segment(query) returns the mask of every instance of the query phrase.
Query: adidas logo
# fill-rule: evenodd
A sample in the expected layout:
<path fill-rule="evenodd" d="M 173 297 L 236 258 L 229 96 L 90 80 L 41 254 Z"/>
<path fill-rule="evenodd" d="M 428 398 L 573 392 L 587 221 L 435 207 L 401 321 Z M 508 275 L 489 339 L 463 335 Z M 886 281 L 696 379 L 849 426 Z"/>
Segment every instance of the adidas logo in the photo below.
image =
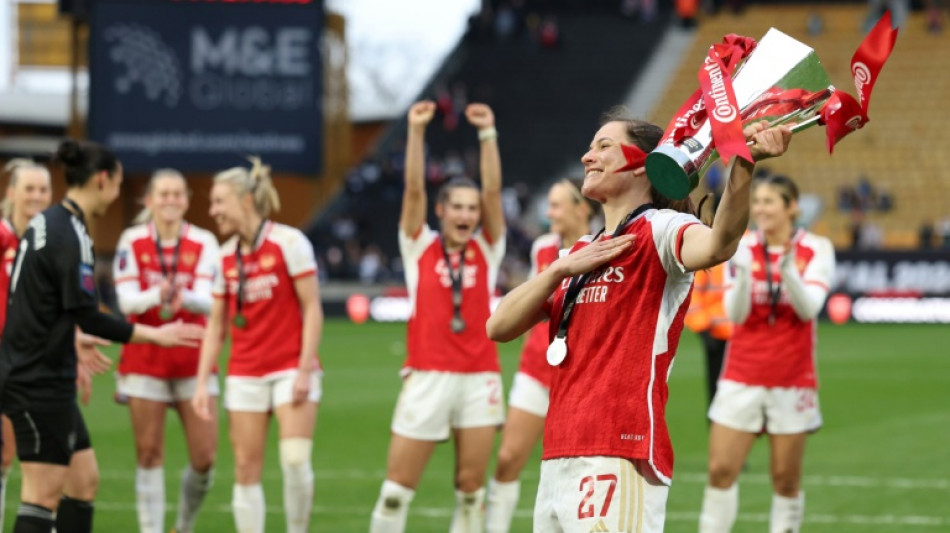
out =
<path fill-rule="evenodd" d="M 601 518 L 594 526 L 590 531 L 590 533 L 608 533 L 610 530 Z"/>

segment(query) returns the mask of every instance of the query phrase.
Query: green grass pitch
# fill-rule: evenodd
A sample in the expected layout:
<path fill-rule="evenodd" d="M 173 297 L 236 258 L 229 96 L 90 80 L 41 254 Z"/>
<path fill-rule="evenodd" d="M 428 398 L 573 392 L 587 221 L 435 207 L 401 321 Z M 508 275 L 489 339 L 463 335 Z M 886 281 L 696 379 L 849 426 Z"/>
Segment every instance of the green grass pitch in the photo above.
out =
<path fill-rule="evenodd" d="M 950 531 L 950 327 L 918 325 L 821 325 L 819 333 L 820 397 L 825 427 L 809 440 L 805 463 L 806 532 Z M 325 369 L 323 401 L 318 418 L 314 455 L 316 479 L 313 531 L 359 532 L 368 530 L 369 516 L 383 478 L 391 415 L 400 383 L 397 373 L 404 357 L 404 324 L 355 324 L 333 319 L 327 323 L 319 352 Z M 707 446 L 701 345 L 689 331 L 683 337 L 671 377 L 668 419 L 678 460 L 668 505 L 667 532 L 695 532 L 703 488 Z M 112 377 L 97 377 L 93 402 L 84 410 L 103 475 L 97 503 L 96 532 L 137 532 L 134 491 L 134 455 L 127 409 L 112 402 Z M 446 532 L 453 507 L 451 444 L 440 446 L 420 486 L 410 514 L 408 532 Z M 770 495 L 766 442 L 757 442 L 740 482 L 740 515 L 735 532 L 758 532 L 767 529 Z M 198 522 L 198 531 L 233 531 L 229 505 L 233 478 L 231 453 L 223 420 L 215 483 Z M 170 412 L 166 441 L 167 529 L 173 525 L 179 473 L 185 461 L 184 447 L 176 417 Z M 272 428 L 264 480 L 268 508 L 267 531 L 283 531 L 281 480 Z M 539 463 L 534 459 L 524 474 L 522 496 L 513 531 L 529 531 Z M 7 496 L 6 530 L 11 529 L 19 492 L 18 470 L 14 467 Z M 500 346 L 507 385 L 517 364 L 520 341 Z"/>

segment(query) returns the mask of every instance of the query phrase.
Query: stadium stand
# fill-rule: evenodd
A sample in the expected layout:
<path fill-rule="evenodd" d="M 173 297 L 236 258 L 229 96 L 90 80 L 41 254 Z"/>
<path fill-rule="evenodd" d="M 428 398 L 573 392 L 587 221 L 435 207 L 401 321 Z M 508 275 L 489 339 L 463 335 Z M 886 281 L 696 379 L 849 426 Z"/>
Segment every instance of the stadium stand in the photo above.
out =
<path fill-rule="evenodd" d="M 869 112 L 871 121 L 866 128 L 851 135 L 840 143 L 831 157 L 826 153 L 824 131 L 817 129 L 799 134 L 789 154 L 768 165 L 772 171 L 792 175 L 803 191 L 819 195 L 825 208 L 815 230 L 830 236 L 838 248 L 851 246 L 855 221 L 882 231 L 883 247 L 908 248 L 916 246 L 918 228 L 926 220 L 940 220 L 950 215 L 950 155 L 945 148 L 950 136 L 945 126 L 950 120 L 950 107 L 943 104 L 941 96 L 950 92 L 950 37 L 945 33 L 928 32 L 925 12 L 913 12 L 901 31 L 896 46 L 875 87 Z M 816 5 L 748 6 L 740 16 L 725 12 L 701 21 L 692 47 L 669 87 L 668 96 L 654 112 L 652 120 L 665 125 L 678 107 L 697 86 L 696 73 L 708 46 L 728 33 L 737 33 L 759 39 L 772 25 L 814 48 L 825 66 L 833 83 L 842 90 L 855 94 L 849 69 L 851 57 L 863 37 L 862 26 L 866 13 L 866 5 Z M 836 208 L 839 189 L 857 185 L 860 176 L 866 176 L 877 191 L 887 191 L 894 200 L 890 210 L 872 210 L 862 214 Z M 819 21 L 820 33 L 809 32 L 809 23 Z"/>

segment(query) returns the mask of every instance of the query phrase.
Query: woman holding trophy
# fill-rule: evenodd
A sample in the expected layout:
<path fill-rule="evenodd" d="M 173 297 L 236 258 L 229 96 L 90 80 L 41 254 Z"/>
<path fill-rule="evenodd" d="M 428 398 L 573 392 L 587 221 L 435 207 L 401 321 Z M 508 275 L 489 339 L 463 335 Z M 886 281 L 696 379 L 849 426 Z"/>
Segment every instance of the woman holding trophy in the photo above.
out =
<path fill-rule="evenodd" d="M 673 452 L 665 422 L 666 380 L 683 326 L 694 271 L 725 261 L 732 255 L 747 224 L 750 184 L 754 163 L 737 158 L 730 167 L 727 185 L 712 227 L 704 226 L 695 216 L 668 208 L 677 205 L 655 192 L 643 167 L 646 153 L 655 148 L 663 133 L 656 125 L 609 115 L 582 158 L 586 173 L 582 194 L 603 204 L 606 227 L 595 236 L 582 238 L 570 251 L 538 275 L 505 296 L 487 324 L 490 338 L 504 342 L 516 338 L 542 319 L 551 318 L 553 338 L 547 352 L 548 363 L 554 366 L 538 494 L 534 516 L 534 530 L 586 533 L 593 531 L 663 531 L 669 482 L 672 476 Z M 744 129 L 755 161 L 785 153 L 792 134 L 787 126 L 770 127 L 758 122 Z"/>
<path fill-rule="evenodd" d="M 758 229 L 743 238 L 726 271 L 725 308 L 736 329 L 727 346 L 726 361 L 709 414 L 711 420 L 709 462 L 709 484 L 706 488 L 700 523 L 700 533 L 730 532 L 739 507 L 737 479 L 753 443 L 760 434 L 768 434 L 771 450 L 770 464 L 773 488 L 770 532 L 799 532 L 804 508 L 804 494 L 800 488 L 806 436 L 820 427 L 815 360 L 816 318 L 826 300 L 834 269 L 834 250 L 829 240 L 795 227 L 798 210 L 798 189 L 792 180 L 778 175 L 762 179 L 753 189 L 752 217 Z"/>

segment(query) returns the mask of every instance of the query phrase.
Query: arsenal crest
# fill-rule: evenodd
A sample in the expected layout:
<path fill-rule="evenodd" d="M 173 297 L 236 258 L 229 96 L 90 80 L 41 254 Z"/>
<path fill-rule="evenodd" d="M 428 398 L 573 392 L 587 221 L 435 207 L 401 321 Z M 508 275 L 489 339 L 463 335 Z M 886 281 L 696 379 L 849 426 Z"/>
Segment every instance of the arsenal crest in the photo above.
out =
<path fill-rule="evenodd" d="M 181 259 L 182 263 L 185 267 L 189 268 L 193 266 L 197 259 L 197 254 L 194 252 L 186 252 L 182 254 Z"/>
<path fill-rule="evenodd" d="M 272 254 L 268 253 L 262 255 L 259 261 L 260 266 L 262 270 L 270 270 L 276 263 L 276 257 Z"/>

